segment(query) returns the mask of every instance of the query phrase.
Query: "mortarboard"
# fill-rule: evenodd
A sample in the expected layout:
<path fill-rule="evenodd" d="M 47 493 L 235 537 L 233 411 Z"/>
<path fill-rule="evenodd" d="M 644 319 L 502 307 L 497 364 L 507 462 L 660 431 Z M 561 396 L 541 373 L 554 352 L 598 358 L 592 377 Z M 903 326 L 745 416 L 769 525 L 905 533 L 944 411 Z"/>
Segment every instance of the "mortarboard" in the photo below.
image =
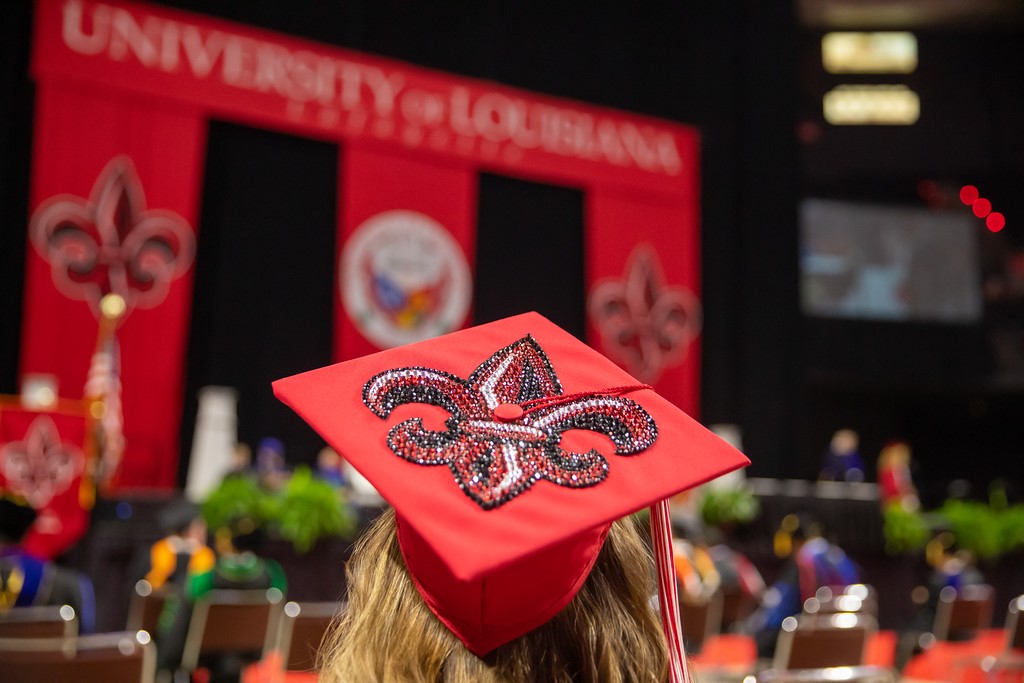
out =
<path fill-rule="evenodd" d="M 660 535 L 669 536 L 666 498 L 747 464 L 747 458 L 617 365 L 535 312 L 513 317 L 318 369 L 274 382 L 274 393 L 317 430 L 395 507 L 399 543 L 412 580 L 429 607 L 469 650 L 482 656 L 553 618 L 573 597 L 587 578 L 611 522 L 652 505 L 652 527 L 658 556 Z M 670 555 L 659 562 L 663 620 L 675 607 Z M 660 555 L 670 553 L 670 539 L 660 541 Z M 670 652 L 680 636 L 669 633 Z"/>

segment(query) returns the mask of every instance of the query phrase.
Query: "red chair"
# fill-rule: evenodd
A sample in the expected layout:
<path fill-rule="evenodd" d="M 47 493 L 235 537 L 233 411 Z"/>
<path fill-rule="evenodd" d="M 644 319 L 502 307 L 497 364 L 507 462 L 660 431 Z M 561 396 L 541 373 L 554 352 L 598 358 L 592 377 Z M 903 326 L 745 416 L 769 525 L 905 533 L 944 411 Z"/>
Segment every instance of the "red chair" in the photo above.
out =
<path fill-rule="evenodd" d="M 940 641 L 955 640 L 969 640 L 985 629 L 991 626 L 994 606 L 995 592 L 991 586 L 986 584 L 964 586 L 960 590 L 947 586 L 941 590 L 932 632 L 935 638 Z"/>
<path fill-rule="evenodd" d="M 1013 599 L 1009 604 L 1005 625 L 1006 637 L 1006 646 L 1004 651 L 999 654 L 979 657 L 975 667 L 984 673 L 984 679 L 986 683 L 1005 683 L 1009 682 L 1018 683 L 1024 680 L 1024 621 L 1021 617 L 1021 613 L 1024 609 L 1024 594 Z"/>

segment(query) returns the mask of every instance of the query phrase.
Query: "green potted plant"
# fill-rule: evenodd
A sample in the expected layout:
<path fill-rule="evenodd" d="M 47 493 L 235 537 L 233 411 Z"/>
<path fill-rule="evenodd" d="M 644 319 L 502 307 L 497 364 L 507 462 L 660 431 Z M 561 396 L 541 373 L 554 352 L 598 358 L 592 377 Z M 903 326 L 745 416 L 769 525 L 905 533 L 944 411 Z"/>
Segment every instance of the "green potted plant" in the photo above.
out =
<path fill-rule="evenodd" d="M 346 503 L 341 491 L 322 479 L 313 475 L 308 467 L 303 466 L 296 469 L 282 488 L 274 493 L 264 489 L 254 478 L 242 475 L 229 475 L 209 495 L 202 507 L 204 517 L 210 529 L 215 530 L 241 518 L 249 519 L 255 528 L 262 528 L 270 535 L 290 541 L 295 550 L 301 553 L 308 552 L 319 539 L 331 536 L 351 537 L 356 531 L 357 521 L 354 514 Z"/>
<path fill-rule="evenodd" d="M 924 517 L 919 511 L 905 508 L 899 501 L 894 501 L 885 507 L 883 514 L 883 530 L 886 552 L 893 554 L 907 553 L 922 550 L 931 536 L 931 531 Z"/>
<path fill-rule="evenodd" d="M 277 516 L 277 501 L 252 478 L 239 475 L 229 475 L 223 479 L 216 489 L 212 491 L 202 505 L 202 514 L 209 528 L 215 530 L 226 526 L 234 520 L 242 518 L 250 519 L 256 527 L 264 527 Z"/>
<path fill-rule="evenodd" d="M 331 536 L 351 537 L 355 533 L 357 523 L 354 515 L 345 503 L 342 492 L 326 481 L 313 475 L 308 467 L 302 466 L 295 471 L 280 494 L 275 523 L 276 530 L 281 537 L 290 541 L 299 553 L 308 552 L 320 538 Z"/>
<path fill-rule="evenodd" d="M 951 499 L 946 501 L 937 512 L 945 521 L 955 537 L 960 548 L 971 551 L 978 559 L 991 560 L 1003 553 L 1001 533 L 1000 515 L 987 504 L 979 501 Z"/>
<path fill-rule="evenodd" d="M 728 528 L 753 521 L 760 513 L 760 503 L 752 491 L 744 487 L 725 489 L 709 489 L 704 492 L 699 503 L 699 508 L 702 519 L 706 525 L 721 528 Z"/>

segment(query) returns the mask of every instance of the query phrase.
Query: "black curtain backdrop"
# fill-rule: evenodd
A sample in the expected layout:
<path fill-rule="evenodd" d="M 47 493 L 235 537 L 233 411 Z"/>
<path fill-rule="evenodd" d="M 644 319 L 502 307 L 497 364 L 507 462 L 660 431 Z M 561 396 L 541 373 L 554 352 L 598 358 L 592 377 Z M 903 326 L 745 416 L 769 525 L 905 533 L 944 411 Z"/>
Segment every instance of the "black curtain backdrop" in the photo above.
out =
<path fill-rule="evenodd" d="M 230 386 L 239 391 L 238 439 L 255 449 L 259 440 L 270 435 L 283 440 L 289 463 L 313 463 L 324 442 L 298 417 L 272 395 L 271 381 L 330 363 L 332 350 L 338 146 L 217 121 L 210 123 L 197 252 L 193 312 L 188 351 L 188 367 L 178 480 L 183 484 L 196 421 L 197 391 L 207 385 Z"/>
<path fill-rule="evenodd" d="M 3 19 L 0 23 L 0 139 L 0 394 L 14 394 L 18 389 L 17 375 L 25 259 L 31 136 L 33 113 L 34 92 L 28 77 L 28 69 L 31 27 L 31 5 L 27 2 L 16 2 L 3 7 Z"/>
<path fill-rule="evenodd" d="M 179 480 L 183 484 L 196 419 L 197 393 L 205 385 L 231 386 L 239 391 L 238 422 L 240 440 L 254 447 L 266 435 L 283 439 L 290 463 L 311 463 L 324 442 L 270 394 L 271 380 L 331 363 L 333 265 L 335 220 L 336 194 L 337 151 L 334 146 L 221 122 L 212 122 L 209 136 L 197 263 Z M 583 196 L 579 191 L 486 174 L 480 177 L 474 321 L 482 323 L 527 310 L 537 310 L 581 338 L 585 334 L 583 264 Z"/>
<path fill-rule="evenodd" d="M 583 194 L 577 190 L 534 183 L 491 174 L 481 174 L 479 182 L 476 269 L 474 292 L 474 323 L 478 324 L 531 310 L 537 311 L 579 338 L 585 338 L 585 311 L 583 217 Z"/>

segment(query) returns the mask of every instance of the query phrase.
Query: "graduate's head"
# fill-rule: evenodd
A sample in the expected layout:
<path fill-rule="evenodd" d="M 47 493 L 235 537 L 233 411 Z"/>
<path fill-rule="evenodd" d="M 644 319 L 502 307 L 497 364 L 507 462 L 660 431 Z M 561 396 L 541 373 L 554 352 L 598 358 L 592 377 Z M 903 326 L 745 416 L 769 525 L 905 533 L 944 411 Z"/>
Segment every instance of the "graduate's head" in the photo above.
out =
<path fill-rule="evenodd" d="M 600 354 L 538 315 L 526 314 L 298 375 L 275 382 L 275 393 L 320 432 L 395 508 L 365 543 L 388 549 L 385 554 L 366 552 L 352 567 L 353 594 L 349 620 L 376 620 L 386 633 L 407 632 L 395 615 L 395 601 L 447 632 L 445 639 L 483 667 L 518 643 L 532 643 L 532 658 L 541 657 L 542 641 L 564 636 L 571 657 L 597 657 L 593 662 L 622 661 L 612 642 L 628 644 L 654 621 L 649 605 L 651 561 L 628 550 L 636 533 L 619 519 L 658 503 L 660 528 L 669 528 L 668 508 L 661 501 L 747 463 L 741 454 Z M 345 644 L 373 636 L 356 627 L 357 635 L 342 634 L 337 659 L 375 660 L 380 668 L 397 652 L 362 654 Z M 636 653 L 654 667 L 641 675 L 657 681 L 663 674 L 663 655 Z M 626 622 L 591 620 L 611 613 L 632 615 Z M 573 613 L 585 630 L 575 633 L 563 615 Z M 535 669 L 540 680 L 557 680 L 553 668 Z M 395 679 L 419 680 L 420 673 L 395 671 Z M 652 647 L 664 653 L 665 635 Z"/>
<path fill-rule="evenodd" d="M 551 682 L 584 680 L 619 681 L 666 681 L 667 653 L 665 638 L 651 600 L 656 591 L 651 553 L 633 517 L 613 522 L 588 577 L 567 605 L 540 626 L 503 644 L 479 658 L 435 614 L 418 591 L 402 557 L 394 511 L 389 509 L 360 537 L 348 566 L 348 609 L 333 627 L 320 653 L 321 680 L 326 682 L 415 680 L 467 683 L 507 682 L 533 680 Z"/>

